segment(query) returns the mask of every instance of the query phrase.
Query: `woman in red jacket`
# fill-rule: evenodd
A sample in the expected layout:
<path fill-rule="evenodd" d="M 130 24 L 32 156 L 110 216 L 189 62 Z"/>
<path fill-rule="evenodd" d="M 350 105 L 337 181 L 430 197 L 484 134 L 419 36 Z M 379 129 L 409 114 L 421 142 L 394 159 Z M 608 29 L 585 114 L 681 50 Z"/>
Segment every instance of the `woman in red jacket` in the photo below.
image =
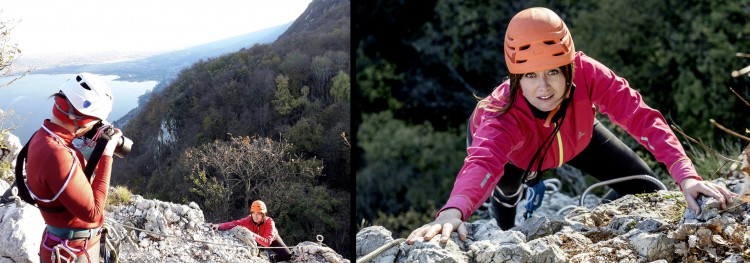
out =
<path fill-rule="evenodd" d="M 84 173 L 86 160 L 81 152 L 71 142 L 76 138 L 81 137 L 99 123 L 105 121 L 112 109 L 113 97 L 110 88 L 97 75 L 82 73 L 64 83 L 57 94 L 53 95 L 55 101 L 51 119 L 47 119 L 28 143 L 28 156 L 26 165 L 28 190 L 35 200 L 47 225 L 40 248 L 41 262 L 99 262 L 99 249 L 100 231 L 103 224 L 105 203 L 109 185 L 112 157 L 122 133 L 118 130 L 107 145 L 99 161 L 93 178 L 90 182 Z"/>
<path fill-rule="evenodd" d="M 535 7 L 524 10 L 515 15 L 509 23 L 504 40 L 505 61 L 510 73 L 509 79 L 496 88 L 491 95 L 479 102 L 470 119 L 471 144 L 448 201 L 438 213 L 435 220 L 413 231 L 406 242 L 412 245 L 419 237 L 428 240 L 441 233 L 441 242 L 447 242 L 452 231 L 457 231 L 460 239 L 465 240 L 467 232 L 463 223 L 486 200 L 491 197 L 493 215 L 501 229 L 508 229 L 514 226 L 516 206 L 522 195 L 522 183 L 532 185 L 539 180 L 538 173 L 568 163 L 601 180 L 637 175 L 654 176 L 654 172 L 632 151 L 594 118 L 597 109 L 626 131 L 663 163 L 683 193 L 689 208 L 700 214 L 696 199 L 700 193 L 720 200 L 723 209 L 735 195 L 722 186 L 702 181 L 677 139 L 660 113 L 646 105 L 639 93 L 630 87 L 626 80 L 618 76 L 599 62 L 576 50 L 567 25 L 550 9 Z M 647 180 L 632 180 L 612 184 L 613 194 L 604 198 L 612 200 L 622 195 L 656 191 L 660 187 Z"/>
<path fill-rule="evenodd" d="M 228 230 L 238 226 L 242 226 L 250 230 L 254 238 L 259 245 L 265 247 L 272 247 L 271 250 L 276 254 L 271 257 L 272 262 L 285 261 L 291 259 L 291 253 L 282 239 L 279 235 L 274 222 L 271 218 L 267 216 L 267 209 L 265 203 L 260 200 L 255 200 L 250 207 L 251 215 L 245 218 L 220 224 L 210 224 L 214 230 Z"/>

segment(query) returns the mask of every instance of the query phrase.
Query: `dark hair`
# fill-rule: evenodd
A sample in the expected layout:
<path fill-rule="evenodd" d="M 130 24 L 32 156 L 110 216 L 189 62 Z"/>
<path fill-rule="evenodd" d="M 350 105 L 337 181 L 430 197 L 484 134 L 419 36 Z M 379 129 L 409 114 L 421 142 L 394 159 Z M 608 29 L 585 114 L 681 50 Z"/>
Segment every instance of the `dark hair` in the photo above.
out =
<path fill-rule="evenodd" d="M 509 81 L 510 89 L 508 101 L 503 107 L 498 110 L 498 117 L 502 115 L 506 112 L 512 107 L 515 102 L 520 85 L 520 81 L 524 74 L 512 74 L 512 72 L 509 76 Z M 574 67 L 574 61 L 569 64 L 564 65 L 560 67 L 560 68 L 565 78 L 566 84 L 566 92 L 570 89 L 573 83 Z"/>
<path fill-rule="evenodd" d="M 55 98 L 59 97 L 65 99 L 67 99 L 67 96 L 61 91 L 59 91 L 49 96 L 49 98 Z"/>

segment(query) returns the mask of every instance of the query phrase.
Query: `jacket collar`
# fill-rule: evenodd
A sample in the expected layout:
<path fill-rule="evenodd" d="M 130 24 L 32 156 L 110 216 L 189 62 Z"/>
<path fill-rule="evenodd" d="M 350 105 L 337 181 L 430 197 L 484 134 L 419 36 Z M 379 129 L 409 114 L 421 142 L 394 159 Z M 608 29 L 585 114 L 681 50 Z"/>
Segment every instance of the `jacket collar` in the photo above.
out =
<path fill-rule="evenodd" d="M 44 123 L 43 125 L 48 129 L 64 140 L 66 144 L 68 144 L 72 143 L 73 139 L 75 139 L 75 134 L 60 126 L 52 122 L 48 119 L 45 119 Z"/>

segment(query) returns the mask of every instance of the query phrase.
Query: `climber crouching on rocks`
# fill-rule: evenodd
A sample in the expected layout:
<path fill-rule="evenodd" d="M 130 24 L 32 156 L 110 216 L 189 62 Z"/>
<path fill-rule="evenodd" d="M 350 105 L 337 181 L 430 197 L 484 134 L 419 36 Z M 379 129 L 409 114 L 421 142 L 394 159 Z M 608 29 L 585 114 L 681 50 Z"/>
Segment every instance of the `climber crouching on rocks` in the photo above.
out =
<path fill-rule="evenodd" d="M 237 226 L 241 226 L 247 228 L 257 243 L 265 247 L 272 247 L 271 250 L 276 254 L 271 256 L 271 262 L 286 261 L 291 259 L 291 253 L 282 239 L 279 235 L 274 222 L 271 218 L 267 216 L 267 209 L 265 204 L 262 200 L 257 200 L 252 202 L 250 208 L 251 215 L 245 218 L 220 224 L 208 224 L 215 230 L 228 230 Z"/>

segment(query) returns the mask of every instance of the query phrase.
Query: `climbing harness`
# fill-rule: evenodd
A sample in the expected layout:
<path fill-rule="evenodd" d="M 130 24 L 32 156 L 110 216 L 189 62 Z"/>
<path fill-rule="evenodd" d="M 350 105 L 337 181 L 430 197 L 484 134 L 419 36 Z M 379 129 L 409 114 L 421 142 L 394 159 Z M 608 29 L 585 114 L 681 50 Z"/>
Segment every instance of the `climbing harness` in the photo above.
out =
<path fill-rule="evenodd" d="M 88 252 L 91 248 L 89 246 L 89 240 L 99 235 L 101 228 L 81 231 L 70 230 L 62 228 L 58 228 L 50 226 L 47 226 L 42 242 L 42 248 L 51 252 L 51 262 L 75 262 L 78 257 L 77 254 L 82 252 L 90 262 L 91 257 Z M 70 240 L 77 241 L 83 240 L 84 242 L 81 248 L 77 249 L 70 246 Z M 47 240 L 50 240 L 58 244 L 52 247 L 47 245 Z M 62 254 L 63 252 L 67 253 L 67 256 Z M 69 256 L 72 259 L 68 259 Z"/>
<path fill-rule="evenodd" d="M 540 207 L 544 198 L 545 192 L 548 192 L 547 187 L 552 189 L 548 191 L 550 195 L 559 191 L 561 183 L 558 179 L 552 178 L 551 179 L 539 180 L 536 184 L 531 187 L 527 187 L 527 202 L 525 207 L 526 209 L 524 216 L 525 219 L 530 219 L 534 211 Z"/>

